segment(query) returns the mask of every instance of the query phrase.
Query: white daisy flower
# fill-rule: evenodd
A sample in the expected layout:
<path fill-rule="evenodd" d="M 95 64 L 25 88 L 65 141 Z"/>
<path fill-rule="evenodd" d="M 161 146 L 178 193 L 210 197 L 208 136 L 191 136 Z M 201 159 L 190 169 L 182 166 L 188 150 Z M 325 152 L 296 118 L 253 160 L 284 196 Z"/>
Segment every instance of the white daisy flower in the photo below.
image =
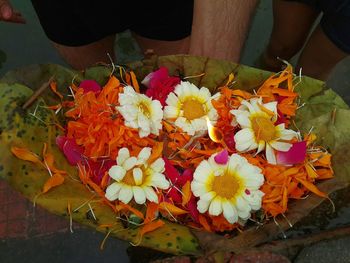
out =
<path fill-rule="evenodd" d="M 202 161 L 195 170 L 194 174 L 194 178 L 191 184 L 191 189 L 194 195 L 200 199 L 197 203 L 197 208 L 200 213 L 204 213 L 208 211 L 209 215 L 217 216 L 223 214 L 227 221 L 232 224 L 240 221 L 249 219 L 252 210 L 259 210 L 261 207 L 263 193 L 259 189 L 264 182 L 264 177 L 261 172 L 261 169 L 251 164 L 243 157 L 237 154 L 231 155 L 226 164 L 220 164 L 216 163 L 214 158 L 216 153 L 207 160 Z"/>
<path fill-rule="evenodd" d="M 163 173 L 165 169 L 164 166 L 165 164 L 163 159 L 159 158 L 151 164 L 147 162 L 151 154 L 151 148 L 145 147 L 140 152 L 137 157 L 131 157 L 128 148 L 123 148 L 119 150 L 117 158 L 117 165 L 112 166 L 109 171 L 109 176 L 115 180 L 115 181 L 107 187 L 105 196 L 109 201 L 119 200 L 125 204 L 129 203 L 133 198 L 137 204 L 141 204 L 145 203 L 147 199 L 152 202 L 158 203 L 158 197 L 154 189 L 155 188 L 164 189 L 164 190 L 169 188 L 169 183 L 166 179 Z"/>
<path fill-rule="evenodd" d="M 162 121 L 163 115 L 162 106 L 158 100 L 153 100 L 145 95 L 137 93 L 134 90 L 131 86 L 125 86 L 123 93 L 119 95 L 119 102 L 120 106 L 117 109 L 125 119 L 125 125 L 128 127 L 135 128 L 139 130 L 139 135 L 141 138 L 149 135 L 150 134 L 159 135 L 159 131 L 162 127 Z"/>
<path fill-rule="evenodd" d="M 211 123 L 215 123 L 218 118 L 218 115 L 210 100 L 216 98 L 216 95 L 212 96 L 210 92 L 207 88 L 203 87 L 200 89 L 189 82 L 182 82 L 176 86 L 174 91 L 168 95 L 166 102 L 167 105 L 164 110 L 164 118 L 170 120 L 175 120 L 175 125 L 190 135 L 194 135 L 198 131 L 207 130 L 207 118 Z"/>
<path fill-rule="evenodd" d="M 292 144 L 287 142 L 298 135 L 294 130 L 285 129 L 284 123 L 275 125 L 277 118 L 277 103 L 276 101 L 263 104 L 261 98 L 254 98 L 249 101 L 246 100 L 242 101 L 242 105 L 236 110 L 229 111 L 236 117 L 237 124 L 238 123 L 242 129 L 236 133 L 234 137 L 236 145 L 236 149 L 240 152 L 245 152 L 257 149 L 257 154 L 265 149 L 267 161 L 272 164 L 276 164 L 276 157 L 274 149 L 280 151 L 286 152 L 291 148 Z"/>

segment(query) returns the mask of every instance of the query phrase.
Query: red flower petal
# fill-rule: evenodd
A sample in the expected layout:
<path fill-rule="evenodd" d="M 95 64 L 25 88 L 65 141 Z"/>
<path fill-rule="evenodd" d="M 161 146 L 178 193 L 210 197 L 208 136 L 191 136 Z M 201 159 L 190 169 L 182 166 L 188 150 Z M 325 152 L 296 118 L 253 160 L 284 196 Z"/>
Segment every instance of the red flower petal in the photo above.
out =
<path fill-rule="evenodd" d="M 303 142 L 299 142 L 293 143 L 293 144 L 289 151 L 285 152 L 279 151 L 278 150 L 276 154 L 277 164 L 288 165 L 292 165 L 300 163 L 303 163 L 306 157 L 306 152 L 307 146 L 305 141 L 301 141 Z"/>
<path fill-rule="evenodd" d="M 192 196 L 188 204 L 187 205 L 189 212 L 190 215 L 194 221 L 198 223 L 199 221 L 199 212 L 197 208 L 197 202 L 196 198 L 192 195 Z"/>
<path fill-rule="evenodd" d="M 180 176 L 180 173 L 178 171 L 171 163 L 168 159 L 163 157 L 163 159 L 165 163 L 165 174 L 167 178 L 171 181 L 171 183 L 175 184 Z"/>
<path fill-rule="evenodd" d="M 235 139 L 234 141 L 235 129 L 233 128 L 231 129 L 230 129 L 224 133 L 224 141 L 228 149 L 228 150 L 232 151 L 236 151 L 235 146 Z"/>
<path fill-rule="evenodd" d="M 102 159 L 104 160 L 99 159 L 95 161 L 91 160 L 85 161 L 86 168 L 89 170 L 92 181 L 96 183 L 96 184 L 100 184 L 103 177 L 106 171 L 108 171 L 112 166 L 116 164 L 116 161 L 108 159 Z"/>

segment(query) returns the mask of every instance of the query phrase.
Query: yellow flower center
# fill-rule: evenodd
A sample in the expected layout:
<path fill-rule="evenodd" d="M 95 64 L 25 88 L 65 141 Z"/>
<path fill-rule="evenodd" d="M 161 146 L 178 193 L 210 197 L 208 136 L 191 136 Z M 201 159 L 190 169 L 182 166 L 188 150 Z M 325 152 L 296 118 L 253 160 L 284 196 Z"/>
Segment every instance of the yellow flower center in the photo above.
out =
<path fill-rule="evenodd" d="M 134 180 L 133 174 L 132 170 L 128 170 L 122 181 L 124 182 L 122 183 L 124 183 L 131 186 L 135 186 L 136 184 Z"/>
<path fill-rule="evenodd" d="M 203 117 L 206 113 L 204 109 L 204 105 L 202 103 L 195 99 L 188 99 L 184 101 L 182 106 L 183 112 L 184 117 L 189 120 L 191 120 Z"/>
<path fill-rule="evenodd" d="M 227 172 L 226 172 L 222 175 L 218 176 L 214 176 L 214 179 L 212 185 L 212 189 L 218 196 L 229 199 L 233 198 L 237 193 L 240 187 L 240 180 L 233 174 L 231 174 Z"/>
<path fill-rule="evenodd" d="M 139 103 L 138 107 L 141 112 L 148 118 L 150 118 L 151 115 L 149 107 L 144 102 L 140 102 L 142 103 Z"/>
<path fill-rule="evenodd" d="M 258 142 L 259 141 L 261 140 L 267 142 L 276 139 L 276 129 L 272 121 L 269 119 L 265 117 L 260 116 L 256 116 L 251 119 L 252 126 L 255 136 Z"/>
<path fill-rule="evenodd" d="M 122 180 L 123 183 L 128 185 L 131 186 L 136 186 L 136 182 L 135 182 L 133 174 L 133 170 L 128 170 L 125 175 L 123 179 Z M 144 183 L 145 179 L 145 174 L 142 168 L 143 177 L 142 175 L 142 181 L 141 186 Z"/>

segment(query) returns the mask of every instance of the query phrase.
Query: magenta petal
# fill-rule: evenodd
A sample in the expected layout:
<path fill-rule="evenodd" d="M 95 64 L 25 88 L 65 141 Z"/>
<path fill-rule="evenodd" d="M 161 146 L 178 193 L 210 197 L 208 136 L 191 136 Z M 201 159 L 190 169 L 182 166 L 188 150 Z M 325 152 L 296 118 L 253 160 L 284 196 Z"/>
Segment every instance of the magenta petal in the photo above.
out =
<path fill-rule="evenodd" d="M 214 158 L 215 162 L 219 164 L 227 164 L 228 160 L 228 152 L 226 149 L 217 154 Z"/>
<path fill-rule="evenodd" d="M 301 141 L 303 142 L 299 142 L 293 143 L 293 144 L 289 151 L 285 152 L 279 151 L 278 150 L 276 156 L 277 162 L 277 164 L 288 165 L 292 165 L 300 163 L 303 163 L 306 157 L 306 152 L 307 146 L 305 141 Z"/>
<path fill-rule="evenodd" d="M 154 71 L 152 77 L 151 75 L 151 80 L 150 80 L 151 82 L 155 80 L 160 80 L 165 79 L 169 77 L 168 73 L 168 69 L 165 67 L 161 67 L 156 71 Z"/>
<path fill-rule="evenodd" d="M 148 74 L 141 82 L 141 83 L 147 87 L 151 87 L 149 86 L 153 83 L 150 83 L 156 80 L 157 81 L 162 79 L 166 79 L 168 76 L 168 69 L 164 67 L 160 67 L 159 69 L 155 71 Z"/>
<path fill-rule="evenodd" d="M 83 149 L 81 146 L 77 145 L 74 139 L 68 138 L 64 136 L 58 136 L 56 139 L 56 143 L 60 149 L 64 154 L 68 161 L 71 165 L 76 165 L 80 160 L 81 162 L 82 158 Z"/>
<path fill-rule="evenodd" d="M 83 88 L 85 94 L 86 93 L 90 91 L 97 93 L 101 91 L 101 86 L 94 80 L 85 80 L 80 83 L 79 88 Z"/>
<path fill-rule="evenodd" d="M 63 136 L 57 136 L 56 139 L 56 143 L 60 150 L 63 151 L 63 147 L 66 141 L 67 141 L 67 137 Z"/>

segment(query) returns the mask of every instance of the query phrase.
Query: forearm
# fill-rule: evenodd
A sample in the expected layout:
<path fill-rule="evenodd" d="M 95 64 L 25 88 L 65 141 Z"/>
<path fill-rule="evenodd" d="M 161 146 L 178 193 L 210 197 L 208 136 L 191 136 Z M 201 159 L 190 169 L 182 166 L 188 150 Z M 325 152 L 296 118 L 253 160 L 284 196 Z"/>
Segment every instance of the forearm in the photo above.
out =
<path fill-rule="evenodd" d="M 249 28 L 251 17 L 254 12 L 257 0 L 195 0 L 190 50 L 190 54 L 195 55 L 207 56 L 214 58 L 230 60 L 235 62 L 239 62 L 240 56 Z"/>

